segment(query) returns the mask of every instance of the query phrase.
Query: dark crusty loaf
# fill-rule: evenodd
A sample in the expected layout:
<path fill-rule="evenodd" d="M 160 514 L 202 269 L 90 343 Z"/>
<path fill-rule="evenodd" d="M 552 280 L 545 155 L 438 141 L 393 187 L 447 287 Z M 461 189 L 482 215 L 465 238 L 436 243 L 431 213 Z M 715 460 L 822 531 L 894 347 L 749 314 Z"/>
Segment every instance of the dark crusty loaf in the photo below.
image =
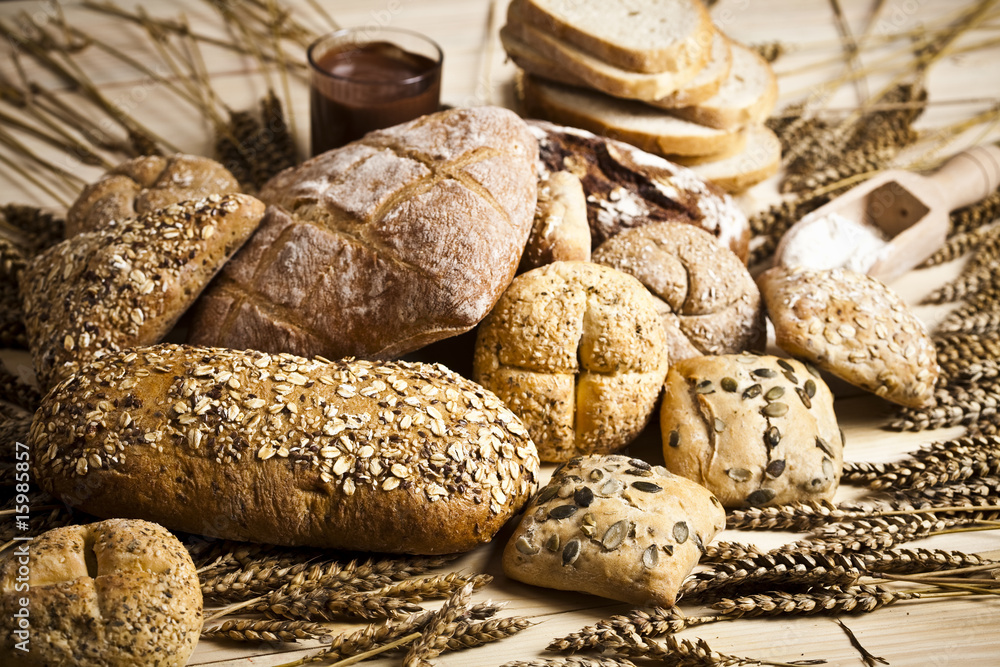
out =
<path fill-rule="evenodd" d="M 202 596 L 197 572 L 191 558 L 179 540 L 159 525 L 143 521 L 114 519 L 92 524 L 57 527 L 27 543 L 27 557 L 9 558 L 0 571 L 0 664 L 44 666 L 63 665 L 100 665 L 106 667 L 183 667 L 194 650 L 202 627 Z M 28 614 L 29 627 L 24 630 L 13 616 L 24 608 Z M 26 639 L 30 651 L 15 649 L 15 643 Z M 28 605 L 23 608 L 19 600 L 26 598 Z"/>
<path fill-rule="evenodd" d="M 440 366 L 413 363 L 309 360 L 292 355 L 160 345 L 101 358 L 49 393 L 36 415 L 30 434 L 36 480 L 46 490 L 70 505 L 96 515 L 144 518 L 171 528 L 211 536 L 268 543 L 407 553 L 447 553 L 467 550 L 488 541 L 534 490 L 538 461 L 536 450 L 520 422 L 492 393 Z"/>
<path fill-rule="evenodd" d="M 472 328 L 487 314 L 512 278 L 530 231 L 536 197 L 536 142 L 521 119 L 508 110 L 492 107 L 448 110 L 379 132 L 278 174 L 259 193 L 270 206 L 260 230 L 228 266 L 204 298 L 190 340 L 195 344 L 323 356 L 395 357 Z"/>
<path fill-rule="evenodd" d="M 112 220 L 120 221 L 157 210 L 182 201 L 214 195 L 237 193 L 241 191 L 239 181 L 222 165 L 211 159 L 194 155 L 176 154 L 168 157 L 156 156 L 142 156 L 127 161 L 111 169 L 99 180 L 85 187 L 67 213 L 65 234 L 69 237 L 81 232 L 99 229 Z"/>
<path fill-rule="evenodd" d="M 39 384 L 45 390 L 75 371 L 79 364 L 101 354 L 133 346 L 158 343 L 191 304 L 225 262 L 251 235 L 264 213 L 263 203 L 247 195 L 232 194 L 182 202 L 144 215 L 66 239 L 35 258 L 22 275 L 20 289 L 25 315 L 25 322 Z"/>
<path fill-rule="evenodd" d="M 581 130 L 532 119 L 528 125 L 539 142 L 539 172 L 544 173 L 565 170 L 579 177 L 586 193 L 592 243 L 595 248 L 622 230 L 660 221 L 675 221 L 693 224 L 710 233 L 745 262 L 748 254 L 750 231 L 747 219 L 730 197 L 689 170 L 626 143 Z"/>

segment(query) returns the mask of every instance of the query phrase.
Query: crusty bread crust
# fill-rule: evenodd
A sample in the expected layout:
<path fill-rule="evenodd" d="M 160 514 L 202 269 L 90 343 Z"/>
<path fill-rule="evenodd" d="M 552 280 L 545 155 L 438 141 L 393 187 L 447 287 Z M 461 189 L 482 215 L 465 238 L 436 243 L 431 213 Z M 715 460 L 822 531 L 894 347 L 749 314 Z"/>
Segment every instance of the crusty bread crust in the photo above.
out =
<path fill-rule="evenodd" d="M 269 207 L 259 231 L 232 261 L 202 299 L 191 331 L 194 344 L 301 354 L 306 356 L 394 358 L 440 339 L 469 330 L 487 314 L 513 276 L 530 230 L 536 196 L 537 143 L 517 114 L 494 106 L 443 111 L 373 134 L 340 149 L 325 153 L 277 175 L 259 193 Z"/>
<path fill-rule="evenodd" d="M 162 345 L 101 358 L 49 393 L 37 413 L 29 437 L 36 478 L 43 489 L 72 506 L 103 517 L 125 516 L 154 520 L 170 528 L 209 536 L 266 543 L 406 553 L 447 553 L 465 551 L 489 540 L 533 492 L 538 462 L 536 451 L 520 421 L 491 393 L 440 366 L 387 362 L 309 360 L 291 355 Z"/>
<path fill-rule="evenodd" d="M 587 211 L 586 196 L 579 178 L 566 170 L 544 175 L 539 181 L 538 198 L 532 230 L 518 269 L 522 272 L 556 261 L 589 261 L 591 257 L 591 242 Z"/>
<path fill-rule="evenodd" d="M 202 596 L 198 575 L 191 558 L 179 540 L 161 526 L 143 521 L 114 519 L 92 524 L 65 526 L 48 531 L 28 543 L 30 595 L 18 586 L 19 558 L 9 558 L 0 571 L 0 663 L 41 666 L 62 665 L 101 665 L 107 667 L 183 667 L 193 652 L 202 627 Z M 21 607 L 19 598 L 27 596 L 30 619 L 30 651 L 15 650 L 14 615 Z"/>

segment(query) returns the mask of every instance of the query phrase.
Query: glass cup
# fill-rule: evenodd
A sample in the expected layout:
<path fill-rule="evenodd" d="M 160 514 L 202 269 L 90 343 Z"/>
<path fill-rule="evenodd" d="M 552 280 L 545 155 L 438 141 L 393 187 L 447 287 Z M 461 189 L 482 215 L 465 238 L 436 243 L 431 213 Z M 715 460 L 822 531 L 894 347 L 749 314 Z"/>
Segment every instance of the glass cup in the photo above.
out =
<path fill-rule="evenodd" d="M 411 31 L 373 26 L 340 30 L 320 38 L 308 48 L 308 57 L 311 73 L 311 153 L 315 155 L 350 142 L 373 130 L 395 125 L 438 110 L 443 54 L 439 46 L 428 38 Z"/>

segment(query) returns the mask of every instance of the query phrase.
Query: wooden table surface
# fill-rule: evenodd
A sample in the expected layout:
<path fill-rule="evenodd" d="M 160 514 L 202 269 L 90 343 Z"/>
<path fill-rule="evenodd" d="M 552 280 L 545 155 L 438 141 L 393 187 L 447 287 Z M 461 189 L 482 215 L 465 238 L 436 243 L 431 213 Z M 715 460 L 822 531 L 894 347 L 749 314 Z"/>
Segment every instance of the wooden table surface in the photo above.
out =
<path fill-rule="evenodd" d="M 512 65 L 506 63 L 497 39 L 507 0 L 327 0 L 323 5 L 342 26 L 369 24 L 403 27 L 427 34 L 441 44 L 445 53 L 442 99 L 451 105 L 512 104 Z M 994 596 L 908 603 L 844 619 L 866 649 L 894 665 L 1000 665 L 1000 599 Z M 780 39 L 792 49 L 774 65 L 781 76 L 781 106 L 806 95 L 823 93 L 822 84 L 843 70 L 842 49 L 830 0 L 722 0 L 712 9 L 718 24 L 732 37 L 749 44 Z M 510 527 L 493 542 L 463 557 L 455 567 L 494 575 L 495 581 L 476 596 L 510 602 L 504 614 L 529 615 L 537 624 L 518 636 L 483 648 L 441 656 L 438 665 L 498 665 L 509 660 L 543 657 L 547 641 L 630 607 L 599 598 L 529 587 L 503 577 L 499 556 Z M 680 636 L 705 638 L 716 651 L 766 660 L 826 659 L 829 665 L 863 665 L 856 649 L 832 618 L 816 617 L 718 623 L 686 631 Z M 192 107 L 99 50 L 91 48 L 78 56 L 103 91 L 185 152 L 211 154 L 211 130 Z M 936 62 L 927 76 L 932 104 L 917 126 L 936 127 L 967 117 L 1000 101 L 1000 48 L 992 46 Z M 838 388 L 837 413 L 847 437 L 848 460 L 891 460 L 926 443 L 960 435 L 960 428 L 920 433 L 892 433 L 881 428 L 892 408 L 875 398 Z M 845 19 L 856 36 L 863 32 L 874 6 L 884 4 L 870 29 L 871 39 L 945 21 L 970 3 L 947 0 L 840 0 Z M 233 108 L 251 107 L 267 88 L 252 59 L 209 48 L 206 57 L 215 90 Z M 191 665 L 277 665 L 301 656 L 311 644 L 274 646 L 201 641 Z M 139 30 L 67 1 L 63 6 L 72 25 L 139 58 L 151 52 L 149 42 Z M 155 16 L 175 16 L 183 11 L 195 28 L 223 35 L 221 24 L 204 1 L 140 2 Z M 912 303 L 959 271 L 959 262 L 905 275 L 892 285 Z M 996 531 L 935 537 L 912 545 L 1000 554 L 1000 533 Z M 54 205 L 52 197 L 0 167 L 0 202 Z M 308 99 L 303 81 L 292 78 L 293 117 L 300 149 L 308 145 Z M 13 21 L 22 10 L 41 18 L 54 11 L 49 3 L 1 2 L 0 18 Z M 749 213 L 777 197 L 774 183 L 765 183 L 738 199 Z M 772 546 L 795 538 L 787 533 L 725 533 L 721 537 Z M 856 86 L 841 86 L 827 103 L 830 109 L 850 109 L 858 104 Z M 661 460 L 656 432 L 651 432 L 629 449 L 650 461 Z M 1000 13 L 995 9 L 969 43 L 1000 36 Z M 899 71 L 888 66 L 865 78 L 865 89 L 876 92 Z M 318 33 L 331 27 L 302 0 L 284 3 L 296 6 Z M 98 176 L 99 170 L 70 162 L 60 163 L 89 181 Z M 863 62 L 876 63 L 901 47 L 898 43 L 862 57 Z M 942 316 L 943 308 L 917 307 L 916 312 L 931 324 Z M 998 136 L 995 128 L 967 135 L 966 143 Z M 13 63 L 6 55 L 0 57 L 0 70 L 11 75 Z M 857 498 L 857 489 L 844 488 L 837 499 Z M 29 68 L 32 77 L 51 83 L 51 75 Z M 377 665 L 397 664 L 397 658 L 376 660 Z M 961 143 L 942 148 L 949 153 L 963 147 Z M 32 144 L 42 154 L 48 149 Z"/>

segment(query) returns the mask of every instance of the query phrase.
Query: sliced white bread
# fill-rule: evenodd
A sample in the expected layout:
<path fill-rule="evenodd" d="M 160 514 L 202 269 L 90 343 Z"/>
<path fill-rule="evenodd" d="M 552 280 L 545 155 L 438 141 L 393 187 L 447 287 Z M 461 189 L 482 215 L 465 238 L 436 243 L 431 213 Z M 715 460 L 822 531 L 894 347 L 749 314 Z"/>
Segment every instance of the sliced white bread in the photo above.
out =
<path fill-rule="evenodd" d="M 778 94 L 777 80 L 769 64 L 755 52 L 740 44 L 733 42 L 731 46 L 733 60 L 729 75 L 717 93 L 709 99 L 696 105 L 670 109 L 670 113 L 693 122 L 721 129 L 733 129 L 761 123 L 770 115 L 776 105 Z"/>
<path fill-rule="evenodd" d="M 528 114 L 538 118 L 583 129 L 632 144 L 647 151 L 659 154 L 699 155 L 723 153 L 743 140 L 740 132 L 715 129 L 680 119 L 640 102 L 617 99 L 592 90 L 561 85 L 524 72 L 519 78 L 518 92 Z"/>
<path fill-rule="evenodd" d="M 507 23 L 500 31 L 501 41 L 508 55 L 521 68 L 544 77 L 569 84 L 590 87 L 610 95 L 629 99 L 652 100 L 671 95 L 691 83 L 704 68 L 710 53 L 707 49 L 700 60 L 690 62 L 687 68 L 656 73 L 640 73 L 624 70 L 601 60 L 571 44 L 566 43 L 524 22 L 521 10 L 525 0 L 513 0 L 508 9 Z"/>
<path fill-rule="evenodd" d="M 774 133 L 763 125 L 755 125 L 744 129 L 747 139 L 746 147 L 741 153 L 724 159 L 688 166 L 698 175 L 730 193 L 740 192 L 776 174 L 779 168 L 781 156 L 780 142 Z"/>
<path fill-rule="evenodd" d="M 707 9 L 700 0 L 527 0 L 523 7 L 524 21 L 608 63 L 624 69 L 640 72 L 678 71 L 687 69 L 691 60 L 704 60 L 702 53 L 710 46 L 713 29 Z"/>
<path fill-rule="evenodd" d="M 670 95 L 654 100 L 653 105 L 663 108 L 672 108 L 692 106 L 707 101 L 717 94 L 727 80 L 731 70 L 733 58 L 731 41 L 719 30 L 714 34 L 708 62 L 691 82 Z"/>

